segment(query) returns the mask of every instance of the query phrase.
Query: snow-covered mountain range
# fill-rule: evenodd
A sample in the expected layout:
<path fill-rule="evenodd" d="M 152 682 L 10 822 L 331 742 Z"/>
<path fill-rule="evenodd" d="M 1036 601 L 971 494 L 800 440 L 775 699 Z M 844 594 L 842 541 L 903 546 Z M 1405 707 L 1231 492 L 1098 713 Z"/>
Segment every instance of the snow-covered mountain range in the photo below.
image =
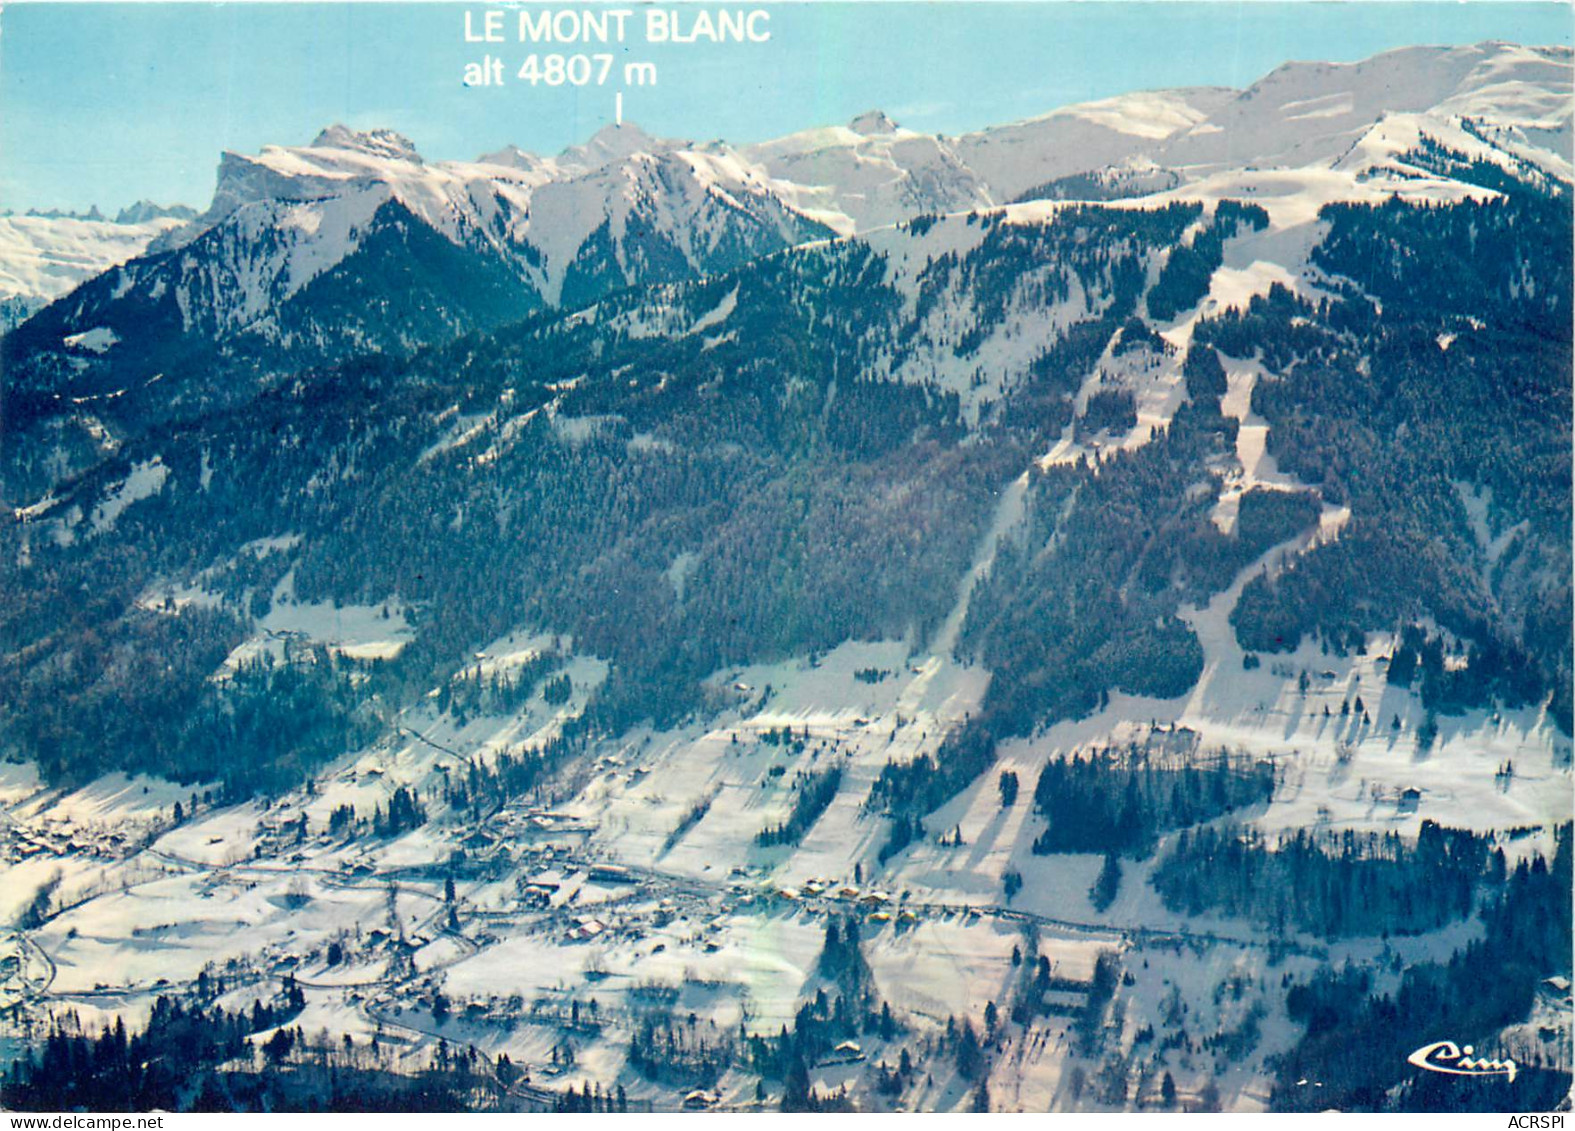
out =
<path fill-rule="evenodd" d="M 1494 42 L 1465 47 L 1416 47 L 1396 50 L 1354 64 L 1287 63 L 1245 90 L 1198 88 L 1141 92 L 1066 107 L 1036 118 L 957 137 L 931 137 L 904 130 L 882 114 L 866 114 L 846 128 L 811 130 L 745 150 L 775 177 L 791 184 L 790 199 L 842 230 L 879 226 L 922 212 L 949 211 L 1043 197 L 1078 199 L 1137 196 L 1180 185 L 1250 193 L 1268 171 L 1305 170 L 1323 198 L 1362 198 L 1361 184 L 1375 176 L 1423 183 L 1394 187 L 1407 194 L 1437 190 L 1435 175 L 1406 164 L 1399 156 L 1427 136 L 1493 165 L 1571 177 L 1571 61 L 1569 49 L 1529 47 Z"/>
<path fill-rule="evenodd" d="M 923 216 L 1005 209 L 1015 220 L 1042 218 L 1060 202 L 1118 200 L 1127 208 L 1234 199 L 1264 206 L 1274 225 L 1239 281 L 1245 295 L 1301 273 L 1314 242 L 1312 222 L 1329 202 L 1488 200 L 1507 184 L 1569 183 L 1573 175 L 1571 50 L 1493 42 L 1464 47 L 1412 47 L 1351 64 L 1288 63 L 1243 91 L 1207 87 L 1132 93 L 957 137 L 921 135 L 872 110 L 843 127 L 817 128 L 753 146 L 654 138 L 633 125 L 613 126 L 551 158 L 510 147 L 469 162 L 430 162 L 394 131 L 328 127 L 308 145 L 223 154 L 211 205 L 188 222 L 144 209 L 116 220 L 25 217 L 0 219 L 0 289 L 22 323 L 0 340 L 9 391 L 52 419 L 52 406 L 101 404 L 110 435 L 248 397 L 258 381 L 362 354 L 407 352 L 560 308 L 575 309 L 622 288 L 716 276 L 772 252 L 826 238 L 864 234 L 884 248 L 879 230 Z M 949 345 L 912 373 L 962 391 L 968 417 L 1026 365 L 1039 332 L 1002 337 L 1002 367 L 955 355 Z M 62 471 L 94 457 L 85 449 L 59 466 Z"/>
<path fill-rule="evenodd" d="M 709 153 L 649 138 L 635 126 L 605 128 L 586 144 L 545 160 L 512 148 L 470 162 L 427 163 L 405 137 L 387 130 L 360 132 L 333 125 L 306 147 L 266 147 L 260 155 L 224 154 L 213 204 L 193 224 L 152 245 L 155 254 L 218 238 L 244 257 L 268 242 L 260 273 L 238 281 L 237 305 L 225 308 L 220 318 L 235 325 L 249 324 L 274 299 L 290 295 L 361 248 L 378 227 L 377 213 L 390 202 L 459 247 L 496 259 L 543 301 L 555 306 L 605 274 L 626 285 L 725 269 L 755 254 L 826 233 L 785 206 L 758 171 L 724 148 Z"/>
<path fill-rule="evenodd" d="M 523 316 L 542 306 L 577 305 L 618 287 L 711 274 L 796 242 L 876 228 L 927 213 L 962 211 L 1042 198 L 1260 196 L 1296 200 L 1311 211 L 1329 200 L 1394 195 L 1448 199 L 1483 190 L 1411 159 L 1425 139 L 1520 177 L 1572 177 L 1570 50 L 1490 42 L 1470 47 L 1407 47 L 1352 64 L 1288 63 L 1245 90 L 1201 88 L 1141 92 L 1058 109 L 1041 117 L 953 137 L 920 134 L 873 110 L 845 126 L 815 128 L 749 147 L 654 138 L 632 125 L 607 127 L 585 144 L 548 158 L 510 148 L 467 162 L 428 162 L 399 133 L 329 127 L 309 145 L 223 155 L 212 204 L 188 225 L 161 216 L 133 224 L 18 218 L 0 219 L 0 290 L 25 312 L 116 266 L 40 320 L 35 348 L 61 352 L 71 369 L 103 363 L 106 339 L 235 338 L 328 351 L 412 345 Z M 364 317 L 366 291 L 392 272 L 424 295 L 395 325 Z M 434 283 L 429 269 L 438 258 L 466 264 L 473 289 L 457 295 Z M 100 329 L 94 349 L 77 336 Z"/>
<path fill-rule="evenodd" d="M 103 271 L 142 254 L 156 237 L 178 228 L 195 215 L 193 210 L 179 206 L 166 207 L 143 200 L 122 210 L 113 218 L 106 218 L 95 209 L 81 215 L 53 213 L 0 216 L 0 333 L 19 323 L 42 307 Z"/>

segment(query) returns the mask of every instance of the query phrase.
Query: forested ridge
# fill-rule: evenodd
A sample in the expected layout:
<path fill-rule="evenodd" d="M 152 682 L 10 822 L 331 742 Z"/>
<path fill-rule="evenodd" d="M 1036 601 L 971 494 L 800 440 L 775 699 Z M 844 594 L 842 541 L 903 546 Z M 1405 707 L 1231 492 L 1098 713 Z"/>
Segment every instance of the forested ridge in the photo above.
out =
<path fill-rule="evenodd" d="M 982 217 L 915 221 L 904 237 L 921 242 L 958 223 L 980 228 L 969 251 L 940 252 L 905 290 L 887 253 L 854 239 L 776 253 L 709 280 L 620 291 L 570 314 L 546 312 L 436 348 L 312 366 L 233 407 L 218 406 L 132 439 L 93 468 L 58 484 L 43 517 L 5 527 L 0 579 L 16 597 L 0 614 L 0 675 L 13 690 L 1 707 L 7 753 L 35 758 L 52 779 L 79 781 L 117 765 L 191 779 L 217 766 L 239 791 L 284 784 L 381 725 L 369 697 L 396 705 L 450 681 L 475 647 L 521 626 L 564 634 L 612 666 L 586 717 L 589 728 L 611 733 L 644 718 L 667 724 L 701 707 L 700 681 L 724 666 L 816 652 L 850 639 L 927 639 L 951 606 L 1002 488 L 1060 437 L 1087 377 L 1108 358 L 1165 352 L 1147 317 L 1197 301 L 1223 241 L 1263 226 L 1256 207 L 1113 209 L 1081 204 L 1032 225 Z M 925 764 L 891 768 L 870 800 L 890 813 L 925 813 L 988 765 L 995 739 L 1096 710 L 1112 691 L 1174 697 L 1194 685 L 1202 652 L 1180 613 L 1223 589 L 1265 551 L 1313 527 L 1321 505 L 1352 508 L 1341 537 L 1248 584 L 1233 619 L 1244 648 L 1271 653 L 1313 635 L 1338 652 L 1372 631 L 1409 631 L 1420 691 L 1438 712 L 1552 697 L 1561 726 L 1568 723 L 1569 304 L 1567 243 L 1545 236 L 1568 212 L 1534 192 L 1487 204 L 1327 206 L 1328 236 L 1313 254 L 1338 297 L 1310 304 L 1281 289 L 1201 321 L 1183 365 L 1187 399 L 1150 441 L 1091 466 L 1077 461 L 1030 472 L 1025 525 L 1003 542 L 969 606 L 958 650 L 994 673 L 983 712 Z M 398 598 L 414 637 L 396 661 L 328 659 L 308 675 L 251 669 L 226 684 L 207 679 L 288 576 L 296 601 L 375 605 Z M 1085 311 L 969 422 L 955 386 L 891 377 L 933 348 L 931 311 L 965 300 L 975 331 L 943 344 L 966 360 L 1005 319 L 1073 301 Z M 1246 493 L 1230 534 L 1210 520 L 1220 483 L 1207 469 L 1231 457 L 1237 421 L 1220 415 L 1221 357 L 1263 359 L 1252 408 L 1270 421 L 1270 451 L 1308 490 Z M 160 490 L 89 530 L 95 501 L 151 460 L 168 471 Z M 1514 533 L 1490 561 L 1465 509 L 1470 491 L 1486 499 L 1489 531 Z M 1469 650 L 1465 667 L 1437 661 L 1438 638 L 1413 636 L 1430 620 Z M 195 582 L 223 603 L 162 605 L 155 594 Z M 1096 407 L 1107 431 L 1127 426 L 1118 396 Z M 290 703 L 295 729 L 273 725 L 266 700 Z M 241 553 L 241 546 L 287 534 L 295 540 Z M 261 757 L 224 757 L 235 746 L 261 746 Z M 690 332 L 720 309 L 722 324 Z"/>

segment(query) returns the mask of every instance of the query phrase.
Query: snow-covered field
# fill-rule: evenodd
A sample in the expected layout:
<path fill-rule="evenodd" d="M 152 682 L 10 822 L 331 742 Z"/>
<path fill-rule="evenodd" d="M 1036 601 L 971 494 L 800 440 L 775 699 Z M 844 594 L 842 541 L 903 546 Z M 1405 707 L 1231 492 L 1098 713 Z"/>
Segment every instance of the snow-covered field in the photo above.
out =
<path fill-rule="evenodd" d="M 455 718 L 429 696 L 380 741 L 325 768 L 312 787 L 263 804 L 215 805 L 190 786 L 113 776 L 68 793 L 46 788 L 29 766 L 0 766 L 0 797 L 8 832 L 40 847 L 5 863 L 4 912 L 13 923 L 44 890 L 44 922 L 0 940 L 10 999 L 97 1016 L 143 1017 L 155 996 L 191 985 L 204 971 L 253 996 L 291 976 L 308 994 L 304 1024 L 422 1044 L 441 1037 L 548 1070 L 563 1002 L 597 1002 L 602 1028 L 579 1042 L 577 1066 L 659 1105 L 674 1101 L 624 1062 L 630 1026 L 653 1007 L 689 1015 L 718 1032 L 777 1032 L 824 985 L 817 966 L 828 924 L 859 921 L 871 987 L 903 1026 L 894 1041 L 866 1040 L 865 1061 L 815 1067 L 818 1084 L 833 1088 L 943 1030 L 949 1018 L 979 1018 L 1012 1002 L 1023 955 L 1046 957 L 1059 984 L 1050 1014 L 1009 1032 L 995 1054 L 990 1087 L 998 1108 L 1098 1107 L 1098 1075 L 1138 1055 L 1138 1033 L 1170 1031 L 1183 1005 L 1190 1033 L 1253 1037 L 1240 1057 L 1182 1048 L 1164 1059 L 1183 1098 L 1216 1088 L 1225 1107 L 1255 1111 L 1267 1103 L 1268 1058 L 1295 1040 L 1280 981 L 1334 961 L 1444 958 L 1480 925 L 1469 921 L 1411 939 L 1269 942 L 1252 922 L 1170 912 L 1146 879 L 1158 858 L 1128 862 L 1116 898 L 1101 911 L 1091 901 L 1099 856 L 1036 856 L 1032 785 L 1046 760 L 1107 743 L 1186 743 L 1273 759 L 1281 773 L 1273 800 L 1237 816 L 1268 832 L 1318 827 L 1415 833 L 1423 820 L 1484 831 L 1538 830 L 1502 841 L 1511 858 L 1551 850 L 1550 826 L 1569 817 L 1570 745 L 1536 710 L 1440 718 L 1433 748 L 1419 751 L 1420 702 L 1385 679 L 1392 638 L 1374 633 L 1360 654 L 1329 656 L 1310 643 L 1248 671 L 1227 619 L 1247 579 L 1340 532 L 1341 512 L 1251 565 L 1204 607 L 1183 611 L 1204 647 L 1204 673 L 1194 690 L 1171 701 L 1114 693 L 1103 712 L 1000 744 L 997 765 L 925 820 L 926 835 L 883 865 L 878 855 L 890 822 L 865 803 L 882 767 L 930 752 L 982 702 L 990 674 L 946 655 L 998 542 L 1022 521 L 1022 481 L 1004 493 L 949 617 L 925 649 L 896 641 L 847 643 L 827 653 L 717 672 L 710 682 L 720 713 L 667 731 L 640 729 L 593 745 L 540 789 L 476 820 L 443 804 L 449 776 L 550 737 L 582 710 L 607 668 L 555 635 L 517 630 L 476 651 L 468 671 L 507 675 L 545 655 L 561 655 L 570 698 L 551 705 L 538 687 L 511 716 Z M 258 638 L 304 637 L 347 650 L 409 639 L 402 605 L 334 608 L 296 603 L 285 579 Z M 1242 417 L 1235 486 L 1297 486 L 1277 472 L 1247 407 L 1254 368 L 1232 367 L 1225 411 Z M 797 774 L 840 768 L 837 794 L 795 845 L 762 846 L 756 836 L 789 815 Z M 364 818 L 404 786 L 428 808 L 428 822 L 396 836 L 330 834 L 330 815 L 345 805 Z M 1116 954 L 1126 977 L 1094 1051 L 1077 1029 L 1085 987 L 1104 952 Z M 970 1087 L 946 1067 L 900 1101 L 919 1109 L 966 1106 Z M 731 1073 L 719 1086 L 723 1104 L 752 1105 L 753 1080 Z M 1004 807 L 995 781 L 1007 769 L 1024 785 L 1014 804 Z M 1159 1085 L 1144 1076 L 1129 1102 L 1150 1103 Z M 455 1004 L 441 1023 L 431 1013 L 437 992 Z M 1009 871 L 1023 878 L 1010 901 L 1002 886 Z M 444 901 L 445 876 L 457 877 L 455 903 Z"/>

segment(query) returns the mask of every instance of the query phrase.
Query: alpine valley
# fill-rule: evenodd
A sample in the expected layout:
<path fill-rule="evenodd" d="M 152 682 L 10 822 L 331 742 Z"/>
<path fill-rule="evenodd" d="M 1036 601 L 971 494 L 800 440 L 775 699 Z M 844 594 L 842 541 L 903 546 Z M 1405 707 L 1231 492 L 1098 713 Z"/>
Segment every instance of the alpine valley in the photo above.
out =
<path fill-rule="evenodd" d="M 1552 1110 L 1571 1080 L 1571 694 L 1572 52 L 1487 44 L 1402 49 L 1353 64 L 1287 63 L 1251 86 L 1137 92 L 962 136 L 920 135 L 879 112 L 756 145 L 659 139 L 622 124 L 552 158 L 509 149 L 466 163 L 426 161 L 400 133 L 328 127 L 308 145 L 224 155 L 205 211 L 0 220 L 0 277 L 23 319 L 0 339 L 0 976 L 4 1106 L 23 1110 Z M 1447 1075 L 1407 1059 L 1446 1038 L 1515 1070 Z"/>

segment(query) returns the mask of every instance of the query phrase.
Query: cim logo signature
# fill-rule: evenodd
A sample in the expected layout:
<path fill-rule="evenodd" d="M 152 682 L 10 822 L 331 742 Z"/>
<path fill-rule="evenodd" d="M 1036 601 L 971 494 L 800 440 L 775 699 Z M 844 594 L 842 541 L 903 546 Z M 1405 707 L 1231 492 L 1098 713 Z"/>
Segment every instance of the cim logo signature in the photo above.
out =
<path fill-rule="evenodd" d="M 1513 1083 L 1519 1070 L 1516 1062 L 1511 1059 L 1498 1059 L 1476 1058 L 1474 1047 L 1470 1045 L 1461 1047 L 1448 1040 L 1431 1043 L 1416 1050 L 1407 1058 L 1409 1064 L 1432 1072 L 1464 1076 L 1504 1076 L 1508 1082 Z"/>

